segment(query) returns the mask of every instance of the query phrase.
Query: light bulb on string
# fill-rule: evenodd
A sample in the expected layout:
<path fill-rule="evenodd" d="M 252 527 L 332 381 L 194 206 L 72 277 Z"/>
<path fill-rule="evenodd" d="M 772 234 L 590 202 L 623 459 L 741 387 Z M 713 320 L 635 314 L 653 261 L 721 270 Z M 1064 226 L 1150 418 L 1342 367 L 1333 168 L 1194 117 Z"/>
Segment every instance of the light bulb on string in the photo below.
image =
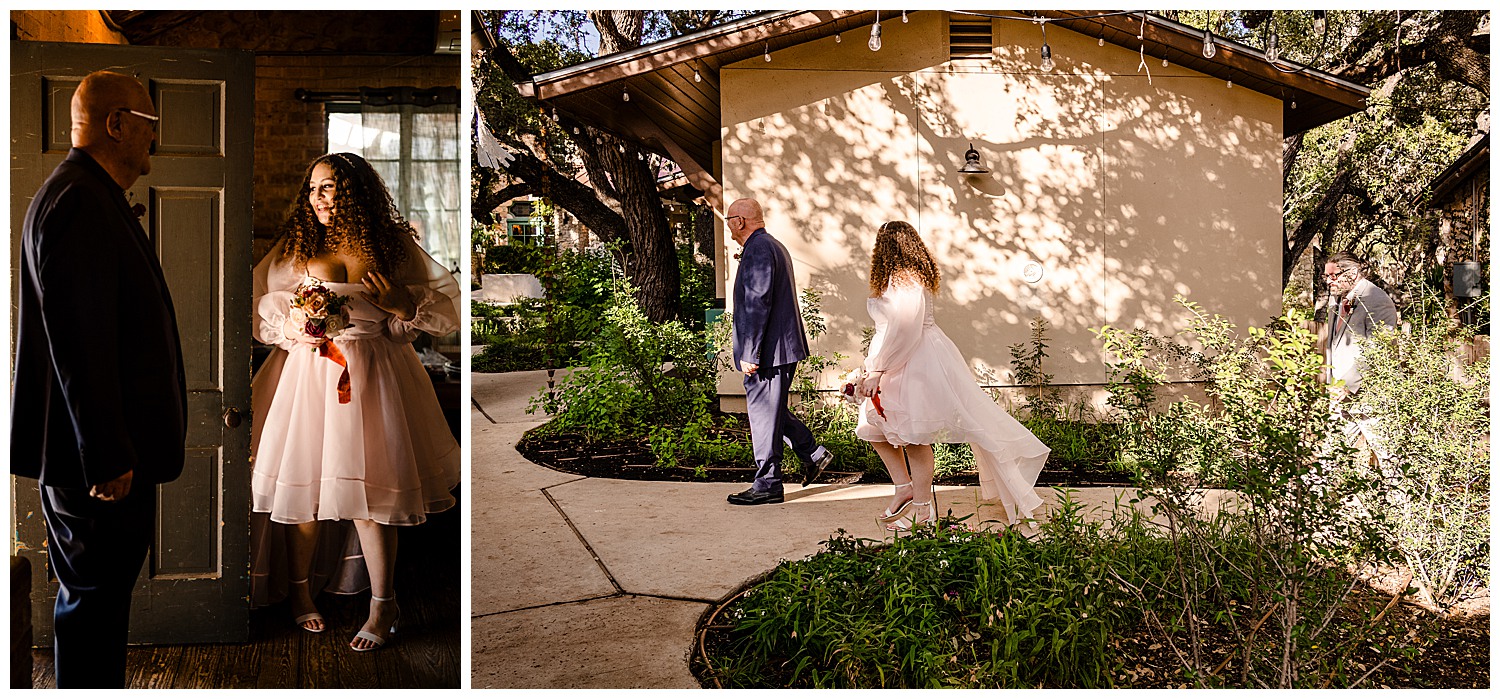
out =
<path fill-rule="evenodd" d="M 1233 88 L 1233 84 L 1232 79 L 1227 79 L 1226 82 L 1226 86 L 1229 90 Z"/>
<path fill-rule="evenodd" d="M 908 23 L 909 21 L 907 16 L 907 12 L 906 10 L 902 10 L 902 22 L 904 23 Z"/>
<path fill-rule="evenodd" d="M 1326 21 L 1326 10 L 1313 10 L 1313 25 L 1314 31 L 1321 34 L 1325 31 L 1327 26 Z"/>
<path fill-rule="evenodd" d="M 1277 61 L 1279 57 L 1279 49 L 1277 43 L 1276 33 L 1272 32 L 1268 34 L 1265 52 L 1266 60 L 1273 63 Z"/>
<path fill-rule="evenodd" d="M 622 100 L 626 102 L 630 102 L 631 98 L 627 88 L 622 88 Z"/>
<path fill-rule="evenodd" d="M 835 36 L 835 42 L 837 43 L 841 43 L 842 41 L 842 37 L 841 32 L 837 32 Z"/>
<path fill-rule="evenodd" d="M 1163 58 L 1161 64 L 1163 68 L 1169 67 L 1170 64 L 1168 59 L 1164 58 Z"/>
<path fill-rule="evenodd" d="M 698 83 L 702 83 L 702 78 L 701 74 L 698 69 L 695 68 L 693 74 L 694 82 Z"/>
<path fill-rule="evenodd" d="M 765 46 L 764 61 L 769 63 L 772 60 L 769 54 L 769 43 L 767 42 Z"/>
<path fill-rule="evenodd" d="M 1215 57 L 1217 50 L 1211 30 L 1204 28 L 1202 54 L 1204 58 L 1211 59 Z"/>
<path fill-rule="evenodd" d="M 873 52 L 879 51 L 882 47 L 881 30 L 879 19 L 879 10 L 877 10 L 875 23 L 873 24 L 870 38 L 868 42 L 869 49 Z"/>
<path fill-rule="evenodd" d="M 1098 46 L 1103 47 L 1105 44 L 1105 40 L 1101 35 L 1098 39 Z"/>
<path fill-rule="evenodd" d="M 1297 110 L 1297 104 L 1295 100 L 1294 100 L 1290 102 L 1290 108 L 1295 110 L 1296 108 Z"/>
<path fill-rule="evenodd" d="M 1041 49 L 1041 59 L 1040 66 L 1043 71 L 1050 72 L 1056 68 L 1055 63 L 1052 57 L 1052 52 L 1046 38 L 1046 26 L 1047 24 L 1045 20 L 1039 20 L 1042 29 L 1043 41 Z"/>

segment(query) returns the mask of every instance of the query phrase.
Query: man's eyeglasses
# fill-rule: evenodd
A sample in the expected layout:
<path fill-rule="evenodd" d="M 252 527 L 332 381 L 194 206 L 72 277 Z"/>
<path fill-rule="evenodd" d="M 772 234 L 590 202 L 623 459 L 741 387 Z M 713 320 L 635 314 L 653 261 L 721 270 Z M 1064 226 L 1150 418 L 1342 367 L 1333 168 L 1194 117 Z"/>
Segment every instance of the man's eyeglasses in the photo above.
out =
<path fill-rule="evenodd" d="M 1336 273 L 1332 274 L 1325 274 L 1323 278 L 1327 281 L 1333 281 L 1344 278 L 1345 278 L 1356 270 L 1348 269 L 1343 269 Z"/>
<path fill-rule="evenodd" d="M 738 215 L 736 216 L 730 216 L 725 218 L 726 224 L 736 219 L 744 219 L 747 217 Z"/>
<path fill-rule="evenodd" d="M 154 131 L 160 119 L 160 116 L 153 115 L 122 107 L 117 109 L 116 111 L 125 112 L 140 117 L 149 121 Z"/>

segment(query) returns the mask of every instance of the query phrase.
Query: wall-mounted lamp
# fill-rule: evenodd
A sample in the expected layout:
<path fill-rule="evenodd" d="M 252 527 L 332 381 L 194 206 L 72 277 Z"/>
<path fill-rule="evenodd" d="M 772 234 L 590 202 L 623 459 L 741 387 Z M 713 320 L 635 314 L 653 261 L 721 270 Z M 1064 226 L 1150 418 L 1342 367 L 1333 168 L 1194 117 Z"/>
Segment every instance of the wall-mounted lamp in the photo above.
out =
<path fill-rule="evenodd" d="M 985 168 L 980 161 L 980 154 L 973 148 L 971 143 L 964 155 L 965 161 L 964 165 L 959 170 L 960 173 L 969 174 L 981 174 L 988 173 L 989 169 Z"/>

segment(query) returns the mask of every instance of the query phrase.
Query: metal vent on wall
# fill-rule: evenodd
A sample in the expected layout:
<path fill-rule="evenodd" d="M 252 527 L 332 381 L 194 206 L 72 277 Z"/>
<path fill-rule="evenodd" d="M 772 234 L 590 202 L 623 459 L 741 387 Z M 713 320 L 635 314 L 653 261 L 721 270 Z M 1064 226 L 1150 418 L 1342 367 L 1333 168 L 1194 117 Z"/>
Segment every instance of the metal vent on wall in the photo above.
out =
<path fill-rule="evenodd" d="M 988 58 L 992 55 L 993 41 L 993 24 L 991 19 L 983 17 L 969 17 L 949 15 L 949 47 L 950 59 L 973 58 Z"/>

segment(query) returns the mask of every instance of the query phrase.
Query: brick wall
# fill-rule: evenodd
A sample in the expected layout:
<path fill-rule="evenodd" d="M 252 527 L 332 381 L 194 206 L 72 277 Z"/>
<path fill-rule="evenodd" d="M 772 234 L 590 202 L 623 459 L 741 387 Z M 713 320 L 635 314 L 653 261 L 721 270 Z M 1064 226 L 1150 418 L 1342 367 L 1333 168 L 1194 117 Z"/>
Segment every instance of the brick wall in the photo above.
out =
<path fill-rule="evenodd" d="M 348 91 L 363 87 L 379 88 L 401 86 L 424 88 L 461 85 L 459 55 L 425 56 L 317 55 L 303 56 L 262 55 L 256 58 L 255 170 L 254 177 L 255 198 L 254 225 L 257 259 L 270 245 L 294 197 L 298 195 L 307 163 L 326 152 L 325 115 L 322 103 L 303 103 L 293 96 L 298 88 L 322 91 Z"/>
<path fill-rule="evenodd" d="M 97 10 L 59 10 L 53 11 L 33 10 L 27 11 L 17 10 L 11 12 L 12 36 L 13 40 L 84 43 L 121 44 L 128 43 L 124 36 L 110 28 Z"/>

